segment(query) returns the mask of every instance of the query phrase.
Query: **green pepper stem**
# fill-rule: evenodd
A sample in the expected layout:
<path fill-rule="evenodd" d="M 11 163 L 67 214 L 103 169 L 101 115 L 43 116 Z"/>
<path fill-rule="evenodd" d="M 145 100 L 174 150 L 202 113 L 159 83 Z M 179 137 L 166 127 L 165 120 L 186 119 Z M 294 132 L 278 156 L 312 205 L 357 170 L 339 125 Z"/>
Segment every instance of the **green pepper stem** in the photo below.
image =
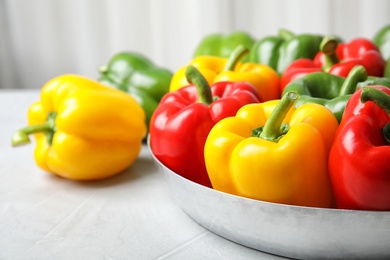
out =
<path fill-rule="evenodd" d="M 278 36 L 284 40 L 287 41 L 291 39 L 291 38 L 295 36 L 294 33 L 286 29 L 280 28 L 278 31 Z"/>
<path fill-rule="evenodd" d="M 279 140 L 282 133 L 281 129 L 282 123 L 288 112 L 293 105 L 295 101 L 299 98 L 299 93 L 292 91 L 290 91 L 283 95 L 281 99 L 267 120 L 259 137 L 267 140 L 274 141 Z"/>
<path fill-rule="evenodd" d="M 384 137 L 388 144 L 389 143 L 390 145 L 390 122 L 388 123 L 383 127 L 382 132 Z"/>
<path fill-rule="evenodd" d="M 368 77 L 366 69 L 363 66 L 359 65 L 354 67 L 353 68 L 349 73 L 347 77 L 344 81 L 341 87 L 339 95 L 340 96 L 352 94 L 356 91 L 357 84 L 360 82 L 367 80 Z"/>
<path fill-rule="evenodd" d="M 98 72 L 102 74 L 104 74 L 108 72 L 108 66 L 106 65 L 102 65 L 98 67 Z"/>
<path fill-rule="evenodd" d="M 364 103 L 368 101 L 372 101 L 373 102 L 382 109 L 390 116 L 390 95 L 378 89 L 374 88 L 367 87 L 363 87 L 361 93 L 361 95 L 360 99 L 362 103 Z"/>
<path fill-rule="evenodd" d="M 47 117 L 46 122 L 41 124 L 31 125 L 23 128 L 15 132 L 12 139 L 12 146 L 18 146 L 31 143 L 30 142 L 29 134 L 39 133 L 40 132 L 45 133 L 46 137 L 48 143 L 51 145 L 54 134 L 56 131 L 56 127 L 55 122 L 57 114 L 56 112 L 50 112 Z"/>
<path fill-rule="evenodd" d="M 375 88 L 363 87 L 362 92 L 360 96 L 360 101 L 364 103 L 368 101 L 372 101 L 373 102 L 382 109 L 386 112 L 386 114 L 390 116 L 390 95 L 386 93 L 385 92 Z M 383 136 L 387 142 L 388 143 L 390 144 L 390 122 L 389 122 L 383 127 L 382 132 Z"/>
<path fill-rule="evenodd" d="M 248 53 L 250 51 L 243 45 L 239 45 L 233 50 L 229 57 L 228 61 L 227 61 L 223 70 L 224 71 L 233 71 L 238 62 L 242 59 L 242 57 Z"/>
<path fill-rule="evenodd" d="M 191 65 L 190 65 L 186 67 L 186 69 L 185 74 L 188 82 L 195 85 L 196 88 L 198 93 L 199 98 L 198 102 L 205 104 L 208 106 L 213 102 L 213 99 L 211 89 L 209 84 L 202 74 L 195 67 Z"/>
<path fill-rule="evenodd" d="M 320 44 L 320 49 L 323 53 L 325 56 L 325 65 L 323 66 L 323 70 L 327 72 L 334 65 L 340 62 L 337 56 L 336 51 L 338 44 L 338 40 L 331 36 L 327 36 L 322 39 L 322 40 Z"/>
<path fill-rule="evenodd" d="M 368 101 L 372 101 L 373 102 L 382 109 L 390 116 L 390 95 L 378 89 L 367 87 L 363 87 L 362 90 L 360 99 L 362 103 L 364 103 Z M 383 135 L 387 142 L 390 143 L 390 122 L 388 122 L 384 127 L 382 130 Z"/>
<path fill-rule="evenodd" d="M 49 123 L 43 123 L 45 124 L 40 124 L 28 126 L 19 130 L 15 132 L 12 138 L 12 146 L 18 146 L 28 144 L 31 142 L 29 136 L 31 134 L 37 133 L 40 132 L 51 132 L 52 130 L 52 125 L 51 127 Z"/>

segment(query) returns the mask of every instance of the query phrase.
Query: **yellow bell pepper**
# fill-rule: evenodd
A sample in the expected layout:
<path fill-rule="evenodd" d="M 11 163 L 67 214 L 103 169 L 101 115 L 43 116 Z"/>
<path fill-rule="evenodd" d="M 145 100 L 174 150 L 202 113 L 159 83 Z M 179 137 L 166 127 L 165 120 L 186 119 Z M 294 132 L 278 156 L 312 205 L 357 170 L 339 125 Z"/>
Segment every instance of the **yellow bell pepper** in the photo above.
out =
<path fill-rule="evenodd" d="M 181 67 L 178 71 L 174 73 L 170 83 L 169 91 L 172 92 L 177 90 L 185 86 L 190 85 L 186 77 L 186 69 L 190 64 L 199 70 L 199 71 L 207 81 L 209 85 L 213 85 L 215 77 L 223 70 L 226 63 L 228 59 L 215 56 L 199 56 L 191 60 L 189 64 Z"/>
<path fill-rule="evenodd" d="M 41 90 L 41 100 L 31 105 L 28 111 L 28 126 L 16 132 L 12 141 L 13 146 L 30 143 L 29 134 L 34 134 L 36 145 L 34 154 L 37 165 L 46 171 L 65 178 L 77 180 L 93 180 L 106 178 L 115 175 L 130 166 L 136 159 L 142 146 L 142 139 L 146 133 L 145 114 L 143 110 L 136 100 L 126 93 L 109 87 L 90 79 L 76 75 L 62 75 L 51 80 L 44 85 Z"/>
<path fill-rule="evenodd" d="M 241 57 L 249 51 L 242 46 L 238 46 L 228 59 L 214 56 L 199 56 L 193 59 L 189 64 L 182 67 L 173 75 L 170 85 L 170 92 L 174 91 L 190 84 L 186 78 L 185 73 L 187 66 L 191 65 L 197 68 L 205 78 L 210 86 L 217 82 L 228 81 L 236 82 L 241 81 L 245 81 L 253 85 L 258 91 L 260 99 L 262 102 L 275 99 L 280 99 L 280 94 L 279 77 L 276 71 L 271 67 L 266 65 L 248 62 L 244 63 L 240 62 Z"/>
<path fill-rule="evenodd" d="M 326 207 L 332 207 L 333 201 L 327 165 L 329 151 L 338 125 L 337 120 L 330 110 L 320 104 L 305 104 L 298 108 L 291 106 L 298 97 L 296 92 L 289 92 L 279 100 L 247 105 L 241 108 L 234 117 L 223 119 L 214 126 L 209 134 L 205 144 L 205 163 L 213 188 L 220 191 L 249 198 L 271 202 L 303 206 Z"/>

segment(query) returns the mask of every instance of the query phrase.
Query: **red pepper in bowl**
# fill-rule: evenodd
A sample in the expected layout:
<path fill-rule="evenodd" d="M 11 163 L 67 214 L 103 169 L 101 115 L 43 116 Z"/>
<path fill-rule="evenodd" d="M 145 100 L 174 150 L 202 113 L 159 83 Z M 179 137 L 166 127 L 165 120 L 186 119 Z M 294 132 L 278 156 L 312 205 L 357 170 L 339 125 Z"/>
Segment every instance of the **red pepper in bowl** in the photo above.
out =
<path fill-rule="evenodd" d="M 352 95 L 347 105 L 335 139 L 331 149 L 328 163 L 330 176 L 337 208 L 347 209 L 370 210 L 390 210 L 390 89 L 383 86 L 371 86 L 360 89 Z"/>
<path fill-rule="evenodd" d="M 383 77 L 385 66 L 385 62 L 379 50 L 373 42 L 364 38 L 358 38 L 354 39 L 348 43 L 340 43 L 335 39 L 331 37 L 325 37 L 321 43 L 320 48 L 321 51 L 312 59 L 299 59 L 291 63 L 284 72 L 281 78 L 281 87 L 282 91 L 287 84 L 293 80 L 313 72 L 322 72 L 322 71 L 339 76 L 346 77 L 352 68 L 358 65 L 364 66 L 369 76 Z"/>
<path fill-rule="evenodd" d="M 193 84 L 168 93 L 161 100 L 151 119 L 149 140 L 152 152 L 163 164 L 176 173 L 194 182 L 208 187 L 212 187 L 206 169 L 204 157 L 204 147 L 206 139 L 211 129 L 217 122 L 226 117 L 235 115 L 239 108 L 250 103 L 259 103 L 259 96 L 257 91 L 254 86 L 246 82 L 218 82 L 210 86 L 200 72 L 193 65 L 186 68 L 187 81 Z"/>

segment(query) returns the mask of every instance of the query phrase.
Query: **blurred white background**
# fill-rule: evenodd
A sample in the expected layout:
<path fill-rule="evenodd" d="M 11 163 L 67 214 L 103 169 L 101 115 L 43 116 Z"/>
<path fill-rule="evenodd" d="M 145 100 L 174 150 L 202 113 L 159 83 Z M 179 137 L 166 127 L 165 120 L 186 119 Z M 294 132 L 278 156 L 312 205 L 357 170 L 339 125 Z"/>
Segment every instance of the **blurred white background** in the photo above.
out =
<path fill-rule="evenodd" d="M 347 41 L 356 37 L 372 37 L 379 28 L 390 23 L 390 0 L 384 0 L 166 0 L 0 0 L 0 88 L 39 88 L 53 77 L 67 73 L 75 73 L 94 78 L 98 77 L 97 68 L 108 61 L 115 53 L 126 50 L 142 53 L 159 65 L 174 71 L 191 60 L 195 48 L 206 35 L 217 32 L 226 33 L 237 31 L 246 31 L 256 39 L 269 35 L 275 35 L 280 27 L 299 33 L 337 34 Z"/>

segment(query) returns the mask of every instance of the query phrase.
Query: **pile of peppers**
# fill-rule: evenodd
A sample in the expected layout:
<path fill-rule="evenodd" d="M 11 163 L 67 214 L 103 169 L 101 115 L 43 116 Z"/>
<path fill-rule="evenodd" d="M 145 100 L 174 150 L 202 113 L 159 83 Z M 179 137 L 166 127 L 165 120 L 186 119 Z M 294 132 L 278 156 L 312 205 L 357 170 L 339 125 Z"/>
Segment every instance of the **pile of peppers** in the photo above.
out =
<path fill-rule="evenodd" d="M 390 211 L 390 25 L 386 25 L 375 33 L 372 38 L 357 37 L 347 42 L 338 36 L 308 33 L 298 34 L 282 28 L 276 34 L 259 39 L 243 30 L 226 35 L 218 33 L 211 34 L 200 40 L 190 60 L 173 72 L 156 64 L 146 56 L 132 51 L 117 52 L 104 66 L 99 67 L 100 76 L 97 80 L 75 75 L 62 75 L 51 80 L 42 87 L 41 100 L 30 106 L 28 113 L 28 126 L 15 132 L 12 142 L 14 146 L 31 142 L 28 135 L 33 134 L 36 140 L 35 159 L 39 168 L 68 179 L 79 180 L 92 180 L 108 178 L 123 171 L 135 161 L 148 134 L 151 150 L 157 159 L 174 172 L 195 183 L 226 193 L 269 202 L 311 207 L 357 210 Z"/>

